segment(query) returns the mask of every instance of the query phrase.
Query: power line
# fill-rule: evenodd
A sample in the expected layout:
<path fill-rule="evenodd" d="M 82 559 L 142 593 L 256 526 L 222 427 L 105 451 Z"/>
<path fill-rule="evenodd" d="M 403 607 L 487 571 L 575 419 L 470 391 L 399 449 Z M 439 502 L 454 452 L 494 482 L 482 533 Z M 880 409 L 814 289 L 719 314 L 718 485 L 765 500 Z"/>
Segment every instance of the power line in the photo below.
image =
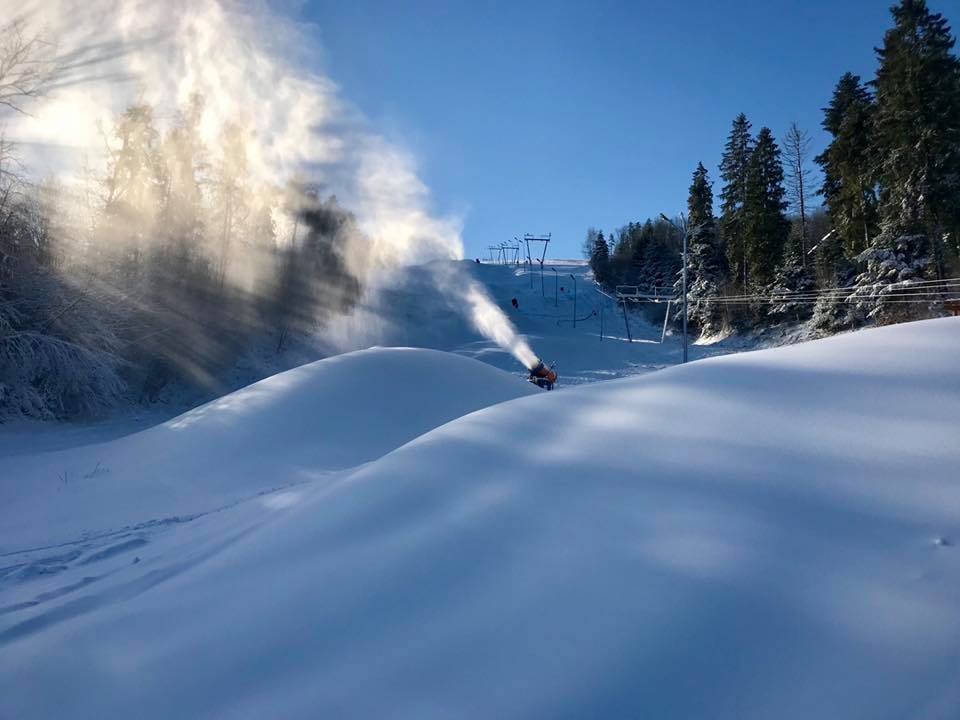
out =
<path fill-rule="evenodd" d="M 814 290 L 780 291 L 767 294 L 756 294 L 725 295 L 696 299 L 701 301 L 734 304 L 795 302 L 800 303 L 815 303 L 821 300 L 830 300 L 854 302 L 876 299 L 890 302 L 907 300 L 919 303 L 956 300 L 960 297 L 952 297 L 960 294 L 960 277 L 936 280 L 910 281 L 895 283 L 885 286 L 890 290 L 876 289 L 877 284 L 860 286 L 850 286 L 839 288 L 825 288 Z M 637 295 L 618 295 L 618 300 L 637 302 L 660 302 L 677 298 L 659 297 L 641 297 L 639 292 Z"/>
<path fill-rule="evenodd" d="M 718 296 L 713 299 L 742 299 L 763 298 L 772 296 L 783 297 L 816 297 L 829 296 L 848 297 L 852 295 L 863 297 L 857 290 L 871 289 L 878 284 L 875 283 L 871 285 L 853 286 L 838 288 L 824 288 L 815 290 L 777 291 L 770 294 L 762 295 L 756 293 Z M 907 284 L 901 283 L 893 283 L 886 286 L 896 293 L 931 294 L 946 290 L 954 292 L 951 288 L 960 288 L 960 278 L 950 278 L 942 280 L 922 281 Z"/>

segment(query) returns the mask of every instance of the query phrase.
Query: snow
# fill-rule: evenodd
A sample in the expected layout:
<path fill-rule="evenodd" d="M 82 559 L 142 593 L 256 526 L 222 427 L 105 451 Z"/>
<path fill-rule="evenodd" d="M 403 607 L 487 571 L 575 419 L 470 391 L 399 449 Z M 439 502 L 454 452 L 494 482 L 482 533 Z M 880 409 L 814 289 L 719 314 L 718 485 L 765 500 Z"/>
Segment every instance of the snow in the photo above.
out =
<path fill-rule="evenodd" d="M 0 717 L 475 717 L 948 718 L 960 707 L 960 375 L 960 320 L 951 318 L 880 328 L 785 348 L 718 357 L 624 379 L 541 393 L 519 378 L 458 354 L 382 348 L 325 360 L 269 379 L 150 430 L 100 445 L 0 458 L 0 547 Z M 574 330 L 547 333 L 548 323 L 523 315 L 519 322 L 545 331 L 532 347 L 549 359 L 569 348 L 581 380 L 595 369 L 623 375 L 622 359 L 651 349 L 612 341 L 605 356 L 575 348 Z M 80 477 L 57 486 L 57 471 Z"/>
<path fill-rule="evenodd" d="M 532 386 L 475 360 L 429 350 L 375 348 L 325 359 L 270 377 L 145 431 L 113 441 L 56 452 L 0 458 L 0 492 L 6 515 L 0 529 L 0 550 L 66 541 L 77 535 L 167 517 L 206 512 L 265 490 L 308 481 L 372 460 L 439 425 L 487 405 L 537 392 Z"/>
<path fill-rule="evenodd" d="M 628 339 L 621 309 L 598 292 L 587 264 L 582 261 L 546 260 L 542 284 L 539 269 L 529 274 L 524 268 L 462 261 L 459 270 L 465 275 L 463 291 L 472 280 L 482 284 L 500 308 L 530 342 L 535 353 L 549 364 L 556 363 L 562 387 L 646 373 L 679 363 L 682 353 L 680 337 L 668 335 L 664 344 L 660 343 L 666 303 L 655 304 L 650 310 L 651 321 L 645 320 L 638 308 L 630 310 L 631 343 Z M 412 267 L 394 274 L 390 281 L 390 289 L 377 296 L 361 316 L 368 332 L 374 327 L 371 340 L 382 344 L 428 347 L 469 356 L 521 376 L 527 372 L 510 353 L 489 340 L 481 339 L 465 317 L 464 309 L 439 296 L 435 287 L 436 268 Z M 690 358 L 695 359 L 731 352 L 730 346 L 690 346 Z M 352 326 L 350 336 L 359 337 L 365 328 Z M 517 297 L 519 309 L 512 308 L 511 299 Z M 603 317 L 603 337 L 601 341 L 601 313 Z M 574 307 L 578 321 L 573 327 Z M 443 267 L 439 274 L 450 274 Z"/>

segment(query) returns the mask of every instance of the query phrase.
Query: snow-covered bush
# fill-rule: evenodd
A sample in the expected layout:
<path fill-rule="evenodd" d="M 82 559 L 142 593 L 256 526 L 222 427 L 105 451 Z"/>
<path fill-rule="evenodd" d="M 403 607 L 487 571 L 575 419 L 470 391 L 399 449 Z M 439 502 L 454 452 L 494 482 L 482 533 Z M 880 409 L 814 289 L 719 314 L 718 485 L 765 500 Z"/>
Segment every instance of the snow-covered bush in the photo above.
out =
<path fill-rule="evenodd" d="M 4 298 L 0 303 L 0 420 L 11 417 L 55 418 L 92 414 L 111 406 L 119 399 L 126 386 L 119 372 L 122 362 L 118 355 L 120 342 L 102 318 L 90 308 L 83 307 L 83 291 L 66 288 L 55 276 L 35 268 L 15 274 L 14 288 L 9 283 L 2 289 Z"/>

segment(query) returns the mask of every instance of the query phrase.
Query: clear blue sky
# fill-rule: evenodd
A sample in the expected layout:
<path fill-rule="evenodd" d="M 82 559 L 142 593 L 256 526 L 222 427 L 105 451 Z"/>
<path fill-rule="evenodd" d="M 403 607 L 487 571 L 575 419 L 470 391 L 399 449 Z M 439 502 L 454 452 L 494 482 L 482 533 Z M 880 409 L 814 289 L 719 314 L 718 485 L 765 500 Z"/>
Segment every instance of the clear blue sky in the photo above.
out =
<path fill-rule="evenodd" d="M 671 214 L 684 209 L 691 173 L 699 160 L 705 163 L 719 192 L 717 164 L 733 116 L 745 111 L 757 130 L 767 124 L 779 139 L 793 119 L 812 133 L 814 154 L 822 149 L 821 113 L 840 74 L 848 70 L 871 78 L 875 65 L 874 49 L 890 24 L 889 0 L 696 0 L 684 2 L 496 2 L 307 0 L 298 15 L 320 26 L 324 70 L 380 132 L 410 149 L 418 159 L 420 175 L 432 190 L 435 212 L 462 214 L 467 256 L 486 255 L 486 246 L 528 232 L 553 232 L 552 257 L 576 257 L 587 226 L 611 228 L 663 212 Z M 931 7 L 958 24 L 960 14 L 942 0 L 931 0 Z"/>

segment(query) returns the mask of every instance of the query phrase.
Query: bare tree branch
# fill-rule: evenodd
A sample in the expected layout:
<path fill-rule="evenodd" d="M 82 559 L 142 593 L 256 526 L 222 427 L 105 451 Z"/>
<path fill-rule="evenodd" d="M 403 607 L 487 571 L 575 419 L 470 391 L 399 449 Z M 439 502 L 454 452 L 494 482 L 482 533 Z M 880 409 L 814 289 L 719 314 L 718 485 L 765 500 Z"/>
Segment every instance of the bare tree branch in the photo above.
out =
<path fill-rule="evenodd" d="M 807 261 L 807 215 L 806 200 L 810 195 L 809 190 L 810 180 L 808 166 L 810 142 L 809 133 L 799 128 L 796 123 L 792 122 L 783 142 L 783 155 L 786 162 L 786 185 L 787 193 L 794 211 L 799 217 L 801 230 L 800 235 L 802 262 L 805 268 Z"/>

